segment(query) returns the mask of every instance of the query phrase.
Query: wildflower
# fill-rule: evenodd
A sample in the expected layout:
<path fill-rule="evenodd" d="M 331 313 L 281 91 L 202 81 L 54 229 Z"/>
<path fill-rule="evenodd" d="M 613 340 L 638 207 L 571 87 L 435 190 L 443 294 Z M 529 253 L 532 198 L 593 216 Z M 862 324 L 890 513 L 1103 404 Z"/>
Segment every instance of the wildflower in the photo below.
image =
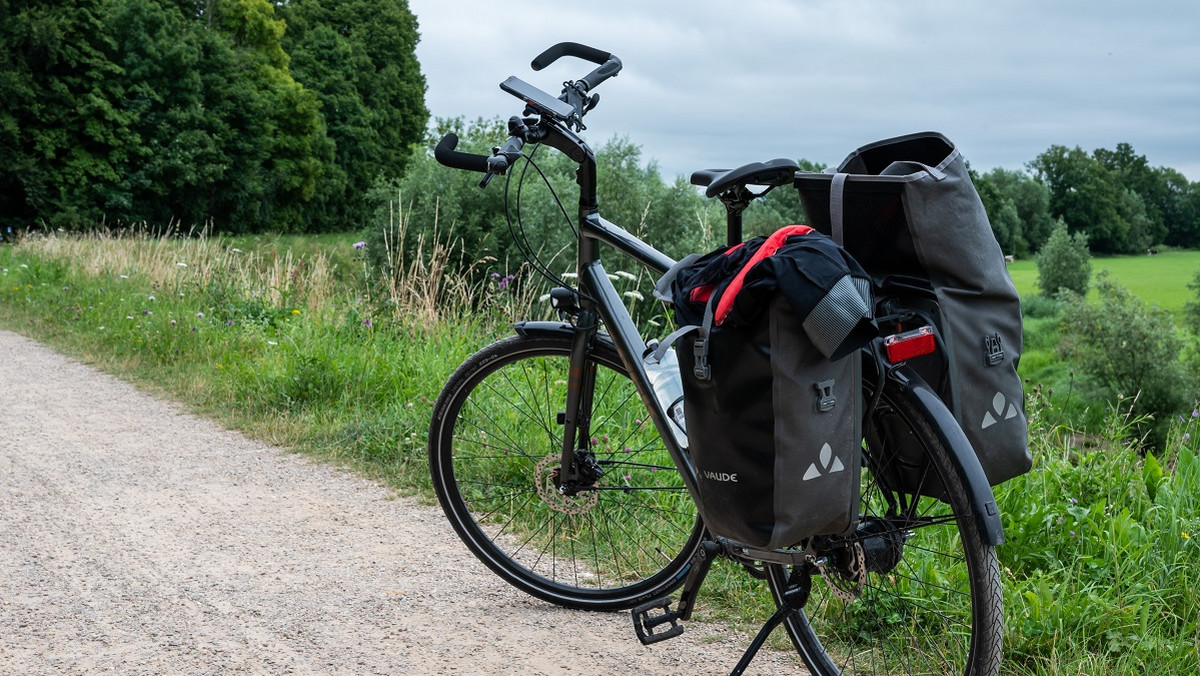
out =
<path fill-rule="evenodd" d="M 205 316 L 203 312 L 197 312 L 196 315 L 197 318 L 204 318 Z"/>
<path fill-rule="evenodd" d="M 300 315 L 301 313 L 302 312 L 298 309 L 292 309 L 291 312 L 292 315 Z"/>
<path fill-rule="evenodd" d="M 492 279 L 499 279 L 501 275 L 497 272 L 492 272 L 491 275 L 490 275 Z"/>
<path fill-rule="evenodd" d="M 267 343 L 268 345 L 275 346 L 279 344 L 275 341 L 272 341 L 268 340 Z"/>
<path fill-rule="evenodd" d="M 361 249 L 365 249 L 366 244 L 365 241 L 358 241 L 353 244 L 353 248 L 361 250 Z"/>
<path fill-rule="evenodd" d="M 1078 500 L 1076 498 L 1070 497 L 1069 500 L 1072 504 L 1078 504 Z"/>
<path fill-rule="evenodd" d="M 618 271 L 614 274 L 619 277 L 625 279 L 629 281 L 636 281 L 637 277 L 629 272 L 623 271 Z"/>
<path fill-rule="evenodd" d="M 1185 531 L 1181 531 L 1181 537 L 1186 540 L 1190 540 L 1190 535 Z"/>
<path fill-rule="evenodd" d="M 142 313 L 144 316 L 153 314 L 148 310 L 143 310 Z"/>
<path fill-rule="evenodd" d="M 1071 536 L 1075 536 L 1076 534 L 1074 530 L 1070 530 L 1069 532 Z"/>
<path fill-rule="evenodd" d="M 371 328 L 373 325 L 372 319 L 368 318 L 363 320 L 363 326 L 367 328 Z"/>
<path fill-rule="evenodd" d="M 1186 441 L 1190 439 L 1190 433 L 1185 433 L 1183 437 L 1184 440 Z"/>
<path fill-rule="evenodd" d="M 1194 410 L 1191 416 L 1192 418 L 1196 418 L 1200 417 L 1200 410 Z"/>
<path fill-rule="evenodd" d="M 227 320 L 226 325 L 229 326 L 234 326 L 235 322 L 231 319 L 229 320 Z"/>
<path fill-rule="evenodd" d="M 412 409 L 414 406 L 413 402 L 409 402 L 406 404 L 406 408 L 408 409 Z"/>
<path fill-rule="evenodd" d="M 129 279 L 129 276 L 127 275 L 120 275 L 118 276 L 122 279 Z"/>
<path fill-rule="evenodd" d="M 171 320 L 170 323 L 171 326 L 176 326 L 177 324 L 176 320 Z"/>
<path fill-rule="evenodd" d="M 640 301 L 644 300 L 644 296 L 640 292 L 636 291 L 626 291 L 623 295 L 630 298 L 635 300 Z"/>
<path fill-rule="evenodd" d="M 189 266 L 186 263 L 182 262 L 177 262 L 176 266 L 177 265 L 179 267 L 183 267 L 185 268 Z"/>
<path fill-rule="evenodd" d="M 151 302 L 153 302 L 156 300 L 155 296 L 151 295 L 152 296 L 148 296 L 148 300 Z"/>

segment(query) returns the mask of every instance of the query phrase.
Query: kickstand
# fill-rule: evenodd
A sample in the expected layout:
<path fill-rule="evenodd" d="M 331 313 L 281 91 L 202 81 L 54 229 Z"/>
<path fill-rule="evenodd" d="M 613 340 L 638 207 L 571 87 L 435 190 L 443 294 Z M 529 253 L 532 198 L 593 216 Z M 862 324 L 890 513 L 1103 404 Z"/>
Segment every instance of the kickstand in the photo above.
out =
<path fill-rule="evenodd" d="M 744 672 L 774 629 L 798 612 L 802 610 L 808 599 L 811 588 L 811 570 L 806 566 L 795 568 L 788 582 L 788 586 L 783 595 L 783 601 L 775 612 L 766 622 L 755 637 L 729 676 L 741 676 Z"/>

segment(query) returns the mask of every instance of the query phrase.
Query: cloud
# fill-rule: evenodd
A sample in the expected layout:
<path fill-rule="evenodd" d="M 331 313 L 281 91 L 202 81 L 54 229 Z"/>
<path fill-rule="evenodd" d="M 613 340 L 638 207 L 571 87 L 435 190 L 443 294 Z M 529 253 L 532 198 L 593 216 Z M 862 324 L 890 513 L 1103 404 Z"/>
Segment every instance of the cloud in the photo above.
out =
<path fill-rule="evenodd" d="M 1155 166 L 1170 166 L 1200 181 L 1200 39 L 1200 7 L 1190 0 L 1147 3 L 1006 1 L 969 3 L 946 0 L 746 0 L 736 3 L 697 0 L 687 3 L 617 2 L 523 6 L 477 0 L 410 0 L 423 37 L 417 52 L 429 84 L 428 102 L 434 116 L 504 117 L 520 111 L 495 85 L 511 73 L 551 91 L 586 72 L 588 65 L 569 58 L 538 74 L 528 69 L 531 58 L 555 41 L 574 40 L 614 52 L 625 62 L 621 75 L 600 87 L 602 102 L 589 119 L 590 135 L 598 140 L 626 134 L 670 176 L 705 167 L 785 156 L 835 163 L 855 147 L 882 137 L 926 129 L 941 130 L 957 142 L 976 168 L 1020 167 L 1054 144 L 1094 149 L 1129 142 Z"/>

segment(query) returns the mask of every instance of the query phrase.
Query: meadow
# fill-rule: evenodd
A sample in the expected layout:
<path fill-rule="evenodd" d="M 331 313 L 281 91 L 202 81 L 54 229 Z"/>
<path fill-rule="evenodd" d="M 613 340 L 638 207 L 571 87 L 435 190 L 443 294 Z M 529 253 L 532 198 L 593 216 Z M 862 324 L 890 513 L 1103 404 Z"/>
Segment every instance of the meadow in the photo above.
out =
<path fill-rule="evenodd" d="M 425 448 L 430 406 L 452 369 L 468 355 L 500 335 L 536 301 L 517 284 L 501 283 L 482 270 L 472 278 L 451 275 L 427 258 L 394 258 L 395 276 L 383 280 L 368 265 L 354 238 L 182 238 L 133 234 L 129 236 L 33 237 L 0 248 L 0 327 L 21 332 L 256 437 L 360 471 L 411 495 L 430 500 Z M 1030 384 L 1028 407 L 1035 470 L 996 489 L 1008 541 L 999 549 L 1005 586 L 1006 674 L 1200 673 L 1200 599 L 1192 592 L 1200 562 L 1200 410 L 1174 420 L 1160 456 L 1142 456 L 1133 446 L 1136 422 L 1119 400 L 1100 412 L 1097 429 L 1080 430 L 1041 386 Z M 697 618 L 753 629 L 767 608 L 763 587 L 738 569 L 723 566 L 710 577 Z M 1183 289 L 1200 263 L 1200 253 L 1168 252 L 1159 256 L 1096 262 L 1131 286 L 1169 268 L 1149 288 L 1165 290 L 1160 303 L 1171 307 L 1175 279 Z M 1052 354 L 1054 325 L 1039 319 L 1032 345 Z M 1017 285 L 1028 294 L 1031 282 L 1027 261 L 1012 266 Z"/>
<path fill-rule="evenodd" d="M 1103 270 L 1109 270 L 1115 280 L 1145 301 L 1156 304 L 1175 315 L 1180 315 L 1186 302 L 1195 300 L 1195 294 L 1186 287 L 1200 268 L 1200 251 L 1165 250 L 1157 255 L 1126 256 L 1092 259 L 1093 276 Z M 1037 266 L 1033 259 L 1024 259 L 1009 264 L 1008 269 L 1019 293 L 1024 297 L 1039 293 Z"/>

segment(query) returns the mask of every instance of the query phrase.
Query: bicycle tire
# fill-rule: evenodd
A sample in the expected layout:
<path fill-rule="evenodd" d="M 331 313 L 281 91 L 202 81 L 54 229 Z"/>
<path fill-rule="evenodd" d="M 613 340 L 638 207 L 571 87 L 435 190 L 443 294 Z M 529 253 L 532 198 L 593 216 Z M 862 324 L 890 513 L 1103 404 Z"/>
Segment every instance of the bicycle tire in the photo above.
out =
<path fill-rule="evenodd" d="M 932 423 L 906 396 L 899 386 L 889 382 L 876 409 L 866 424 L 866 453 L 885 460 L 895 455 L 893 446 L 919 444 L 928 460 L 928 481 L 941 480 L 941 486 L 930 490 L 945 500 L 923 497 L 911 499 L 904 529 L 914 533 L 893 551 L 900 559 L 891 569 L 853 577 L 828 565 L 811 576 L 811 590 L 805 608 L 784 623 L 791 642 L 814 676 L 857 674 L 929 673 L 992 676 L 999 673 L 1002 638 L 1002 592 L 995 547 L 987 544 L 971 511 L 966 489 Z M 887 475 L 884 462 L 864 462 L 861 505 L 864 522 L 883 523 L 887 477 L 872 476 L 872 467 Z M 769 589 L 776 603 L 783 604 L 783 593 L 793 572 L 780 565 L 769 565 L 766 569 Z M 885 531 L 882 527 L 864 529 L 860 524 L 858 533 Z M 912 494 L 892 495 L 893 499 L 911 498 Z"/>
<path fill-rule="evenodd" d="M 704 532 L 698 512 L 614 348 L 605 341 L 596 340 L 589 358 L 597 367 L 597 383 L 592 404 L 591 447 L 604 473 L 592 489 L 570 497 L 555 494 L 550 475 L 559 466 L 562 441 L 559 411 L 563 410 L 572 339 L 568 334 L 530 334 L 504 338 L 473 355 L 452 375 L 435 404 L 429 439 L 429 461 L 434 490 L 451 524 L 473 554 L 504 580 L 535 597 L 572 609 L 624 610 L 669 593 L 682 583 Z"/>

